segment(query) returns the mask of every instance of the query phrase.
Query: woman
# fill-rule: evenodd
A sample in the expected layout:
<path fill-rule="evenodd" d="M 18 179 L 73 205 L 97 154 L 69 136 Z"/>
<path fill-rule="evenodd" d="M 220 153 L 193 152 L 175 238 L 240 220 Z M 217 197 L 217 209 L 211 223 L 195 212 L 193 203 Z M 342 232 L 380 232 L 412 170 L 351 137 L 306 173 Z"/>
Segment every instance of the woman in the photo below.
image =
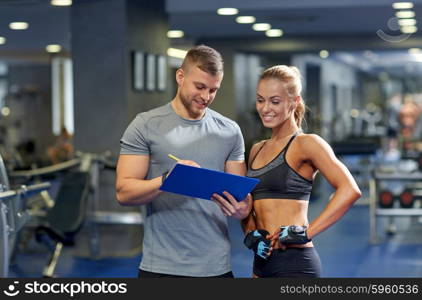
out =
<path fill-rule="evenodd" d="M 254 277 L 321 277 L 321 265 L 319 257 L 313 246 L 312 239 L 339 220 L 361 195 L 359 188 L 347 168 L 337 159 L 329 145 L 317 135 L 302 133 L 301 128 L 305 108 L 301 93 L 300 71 L 295 67 L 281 65 L 272 67 L 264 71 L 258 82 L 256 108 L 264 126 L 272 130 L 271 138 L 254 144 L 250 152 L 248 176 L 260 179 L 259 183 L 252 193 L 254 202 L 252 212 L 242 223 L 246 236 L 244 241 L 246 246 L 254 251 Z M 319 216 L 309 224 L 307 217 L 309 198 L 311 193 L 313 180 L 318 170 L 336 190 L 325 208 Z M 231 215 L 232 210 L 230 203 L 217 198 L 217 203 L 227 215 Z"/>

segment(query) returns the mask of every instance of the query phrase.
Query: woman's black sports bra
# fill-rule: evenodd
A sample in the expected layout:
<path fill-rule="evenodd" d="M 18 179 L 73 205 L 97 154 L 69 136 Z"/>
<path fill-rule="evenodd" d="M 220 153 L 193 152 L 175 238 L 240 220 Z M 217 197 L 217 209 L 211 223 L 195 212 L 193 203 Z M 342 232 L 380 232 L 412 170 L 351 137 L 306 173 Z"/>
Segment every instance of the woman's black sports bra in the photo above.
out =
<path fill-rule="evenodd" d="M 260 179 L 260 181 L 251 194 L 252 194 L 254 200 L 265 199 L 281 199 L 304 200 L 309 200 L 312 189 L 312 185 L 313 181 L 308 180 L 300 175 L 289 166 L 286 160 L 286 153 L 291 143 L 297 135 L 297 131 L 290 139 L 286 145 L 276 157 L 269 164 L 257 169 L 252 168 L 252 164 L 255 159 L 265 144 L 265 141 L 251 162 L 247 175 L 249 177 Z"/>

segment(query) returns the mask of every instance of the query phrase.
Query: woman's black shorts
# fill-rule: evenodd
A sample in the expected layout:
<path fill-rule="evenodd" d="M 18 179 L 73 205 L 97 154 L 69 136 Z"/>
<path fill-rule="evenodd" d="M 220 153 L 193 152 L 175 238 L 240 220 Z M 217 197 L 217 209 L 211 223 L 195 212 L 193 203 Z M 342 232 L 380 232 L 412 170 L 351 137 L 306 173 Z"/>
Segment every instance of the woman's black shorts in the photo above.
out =
<path fill-rule="evenodd" d="M 295 278 L 306 278 L 321 277 L 321 262 L 318 254 L 314 247 L 298 248 L 292 248 L 294 247 L 283 250 L 275 249 L 267 260 L 265 260 L 255 254 L 253 270 L 256 276 L 261 277 Z"/>

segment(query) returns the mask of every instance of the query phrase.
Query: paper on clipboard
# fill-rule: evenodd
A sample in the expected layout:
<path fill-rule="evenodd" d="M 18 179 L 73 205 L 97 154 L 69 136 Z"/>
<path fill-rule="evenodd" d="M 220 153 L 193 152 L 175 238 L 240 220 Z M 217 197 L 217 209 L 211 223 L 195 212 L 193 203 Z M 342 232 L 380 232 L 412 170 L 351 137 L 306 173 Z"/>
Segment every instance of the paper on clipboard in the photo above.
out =
<path fill-rule="evenodd" d="M 213 193 L 222 194 L 223 191 L 228 191 L 238 201 L 243 200 L 247 195 L 258 183 L 260 179 L 251 178 L 208 169 L 190 166 L 181 164 L 177 164 L 173 169 L 160 188 L 160 190 L 184 195 L 199 198 L 210 200 Z"/>

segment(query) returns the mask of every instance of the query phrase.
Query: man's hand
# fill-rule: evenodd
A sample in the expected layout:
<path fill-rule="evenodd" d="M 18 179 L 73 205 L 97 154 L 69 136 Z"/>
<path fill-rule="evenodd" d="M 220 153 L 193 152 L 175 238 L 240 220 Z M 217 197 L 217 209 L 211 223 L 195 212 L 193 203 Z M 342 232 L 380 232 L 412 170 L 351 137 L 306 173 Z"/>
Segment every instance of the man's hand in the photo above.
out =
<path fill-rule="evenodd" d="M 234 217 L 234 218 L 242 220 L 248 216 L 252 208 L 252 197 L 249 193 L 246 198 L 239 202 L 228 192 L 224 191 L 223 193 L 225 197 L 223 197 L 218 194 L 214 193 L 211 199 L 218 205 L 226 216 Z"/>
<path fill-rule="evenodd" d="M 188 166 L 198 167 L 200 168 L 201 166 L 197 163 L 195 161 L 187 160 L 178 160 L 177 163 L 179 164 L 190 165 Z"/>
<path fill-rule="evenodd" d="M 179 160 L 176 162 L 178 163 L 173 166 L 173 167 L 166 175 L 163 179 L 163 181 L 168 177 L 173 170 L 176 165 L 179 164 L 187 165 L 200 168 L 201 166 L 199 164 L 194 161 L 188 160 Z"/>

